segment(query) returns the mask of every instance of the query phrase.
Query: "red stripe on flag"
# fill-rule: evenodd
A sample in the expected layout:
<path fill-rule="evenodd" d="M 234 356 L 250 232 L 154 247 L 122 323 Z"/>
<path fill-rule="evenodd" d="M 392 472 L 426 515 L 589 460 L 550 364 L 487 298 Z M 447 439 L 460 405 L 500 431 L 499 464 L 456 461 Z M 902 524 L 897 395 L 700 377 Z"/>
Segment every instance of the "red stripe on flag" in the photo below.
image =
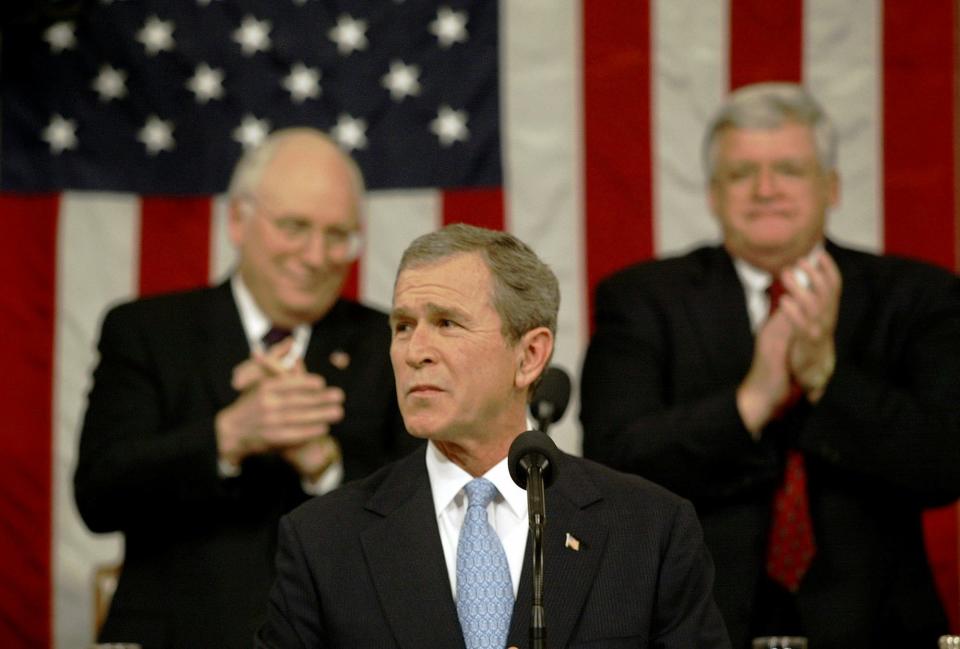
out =
<path fill-rule="evenodd" d="M 502 189 L 498 188 L 447 190 L 442 193 L 442 220 L 444 225 L 452 223 L 463 223 L 496 230 L 504 230 L 504 199 Z"/>
<path fill-rule="evenodd" d="M 883 144 L 885 176 L 884 193 L 884 246 L 886 252 L 921 258 L 950 269 L 954 268 L 956 239 L 953 189 L 954 167 L 953 151 L 954 141 L 954 2 L 913 3 L 885 1 L 883 30 L 884 104 Z"/>
<path fill-rule="evenodd" d="M 0 274 L 4 279 L 4 289 L 0 294 L 0 318 L 8 334 L 0 338 L 0 358 L 4 359 L 3 383 L 0 387 L 0 408 L 5 415 L 0 437 L 5 460 L 0 474 L 0 566 L 0 647 L 49 647 L 51 640 L 51 619 L 52 449 L 52 404 L 55 336 L 57 231 L 59 201 L 56 196 L 20 196 L 0 195 L 0 213 L 3 219 L 4 236 L 0 238 Z"/>
<path fill-rule="evenodd" d="M 946 268 L 954 268 L 958 248 L 955 215 L 954 100 L 954 49 L 956 45 L 954 2 L 921 3 L 885 2 L 883 10 L 884 121 L 883 125 L 884 203 L 884 252 L 921 258 Z M 927 512 L 924 520 L 928 556 L 954 632 L 960 632 L 960 562 L 957 506 Z"/>
<path fill-rule="evenodd" d="M 211 215 L 211 200 L 206 197 L 144 197 L 141 202 L 140 278 L 139 283 L 140 295 L 147 295 L 207 285 L 209 279 Z"/>
<path fill-rule="evenodd" d="M 651 257 L 654 253 L 651 109 L 651 28 L 649 0 L 611 0 L 607 2 L 583 2 L 585 180 L 586 264 L 590 319 L 592 323 L 594 289 L 599 279 L 633 262 Z"/>
<path fill-rule="evenodd" d="M 960 541 L 957 530 L 960 519 L 960 510 L 956 504 L 926 511 L 924 516 L 925 543 L 929 562 L 935 578 L 939 592 L 950 621 L 951 633 L 960 633 L 960 589 L 958 589 L 958 572 L 960 568 L 958 564 L 958 553 L 960 553 Z"/>
<path fill-rule="evenodd" d="M 766 0 L 730 0 L 730 59 L 729 63 L 730 88 L 734 89 L 747 84 L 764 81 L 800 81 L 802 77 L 803 45 L 803 0 L 783 0 L 777 3 Z"/>
<path fill-rule="evenodd" d="M 953 3 L 928 3 L 916 7 L 908 3 L 886 2 L 884 6 L 883 45 L 884 81 L 884 247 L 886 252 L 922 258 L 944 267 L 953 268 L 957 253 L 954 190 L 954 58 L 956 17 Z M 957 506 L 952 506 L 927 513 L 924 521 L 929 559 L 954 632 L 960 631 L 960 562 Z"/>
<path fill-rule="evenodd" d="M 359 260 L 352 265 L 349 273 L 345 281 L 341 294 L 344 297 L 353 300 L 357 300 L 359 295 L 359 266 L 360 262 Z"/>

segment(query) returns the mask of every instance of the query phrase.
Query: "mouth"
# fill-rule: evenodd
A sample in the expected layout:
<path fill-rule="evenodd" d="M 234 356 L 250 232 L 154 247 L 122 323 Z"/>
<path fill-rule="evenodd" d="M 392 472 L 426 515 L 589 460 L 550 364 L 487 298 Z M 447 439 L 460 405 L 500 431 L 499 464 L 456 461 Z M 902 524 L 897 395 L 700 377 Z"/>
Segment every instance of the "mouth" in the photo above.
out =
<path fill-rule="evenodd" d="M 441 388 L 437 386 L 429 384 L 417 384 L 407 390 L 407 394 L 411 396 L 428 396 L 432 394 L 436 394 L 442 392 Z"/>
<path fill-rule="evenodd" d="M 761 209 L 753 210 L 748 213 L 748 217 L 751 219 L 788 219 L 792 217 L 792 215 L 790 211 L 786 209 Z"/>

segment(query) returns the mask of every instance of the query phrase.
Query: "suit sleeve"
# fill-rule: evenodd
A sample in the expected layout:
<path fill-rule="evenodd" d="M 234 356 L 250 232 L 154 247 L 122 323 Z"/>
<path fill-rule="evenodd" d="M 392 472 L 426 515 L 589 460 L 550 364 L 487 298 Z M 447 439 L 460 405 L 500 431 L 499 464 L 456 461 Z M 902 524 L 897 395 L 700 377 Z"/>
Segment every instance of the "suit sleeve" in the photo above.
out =
<path fill-rule="evenodd" d="M 672 521 L 668 543 L 661 561 L 662 569 L 658 583 L 655 616 L 650 646 L 660 649 L 686 649 L 693 647 L 704 649 L 729 649 L 730 643 L 725 624 L 712 596 L 714 572 L 713 562 L 704 543 L 702 532 L 692 505 L 684 500 Z"/>
<path fill-rule="evenodd" d="M 266 621 L 256 635 L 255 649 L 322 649 L 326 644 L 322 639 L 321 614 L 322 608 L 310 578 L 305 552 L 294 525 L 287 516 L 280 521 L 276 564 L 277 574 L 270 593 Z"/>
<path fill-rule="evenodd" d="M 886 307 L 878 309 L 878 316 L 865 319 L 847 347 L 838 349 L 837 368 L 819 405 L 812 410 L 800 433 L 799 445 L 805 452 L 846 475 L 856 475 L 927 505 L 944 504 L 960 496 L 960 471 L 956 471 L 960 453 L 960 283 L 959 278 L 927 267 L 905 266 L 900 269 L 901 281 L 887 281 Z"/>
<path fill-rule="evenodd" d="M 196 502 L 209 498 L 217 490 L 212 416 L 203 416 L 169 430 L 163 430 L 161 407 L 164 398 L 155 365 L 143 336 L 130 312 L 121 307 L 110 311 L 104 320 L 98 349 L 100 360 L 95 370 L 82 430 L 78 462 L 75 475 L 75 492 L 79 510 L 92 531 L 109 531 L 125 528 L 139 512 L 167 501 Z"/>
<path fill-rule="evenodd" d="M 676 315 L 666 313 L 659 303 L 641 291 L 626 292 L 623 287 L 606 282 L 599 285 L 596 296 L 596 329 L 585 356 L 581 384 L 581 413 L 584 455 L 620 470 L 640 474 L 696 502 L 730 498 L 753 485 L 756 479 L 769 479 L 766 467 L 772 464 L 769 447 L 754 442 L 740 420 L 735 401 L 736 380 L 726 384 L 712 383 L 700 375 L 704 390 L 682 395 L 672 386 L 679 380 L 677 372 L 697 373 L 697 368 L 679 368 L 669 341 L 681 334 L 674 330 Z"/>
<path fill-rule="evenodd" d="M 203 393 L 203 381 L 163 369 L 193 361 L 167 357 L 185 353 L 175 342 L 157 343 L 166 333 L 152 329 L 141 311 L 119 306 L 106 315 L 98 348 L 100 359 L 95 371 L 81 434 L 78 461 L 74 477 L 75 495 L 79 513 L 93 532 L 136 529 L 148 529 L 229 515 L 236 510 L 253 512 L 281 493 L 302 494 L 294 471 L 278 472 L 278 457 L 244 469 L 242 478 L 223 480 L 218 473 L 213 398 Z M 241 494 L 245 483 L 268 474 L 280 480 L 269 495 Z M 182 405 L 170 405 L 180 399 Z"/>

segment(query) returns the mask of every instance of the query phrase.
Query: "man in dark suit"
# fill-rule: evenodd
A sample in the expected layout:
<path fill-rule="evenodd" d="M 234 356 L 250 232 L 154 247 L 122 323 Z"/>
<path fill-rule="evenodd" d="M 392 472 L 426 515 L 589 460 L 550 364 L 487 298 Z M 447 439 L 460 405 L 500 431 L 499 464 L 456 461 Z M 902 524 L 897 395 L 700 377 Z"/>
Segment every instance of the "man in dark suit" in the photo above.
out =
<path fill-rule="evenodd" d="M 267 622 L 258 635 L 258 648 L 381 647 L 526 647 L 532 593 L 526 493 L 509 478 L 506 459 L 511 442 L 526 428 L 527 398 L 551 356 L 559 301 L 557 279 L 527 246 L 508 234 L 456 224 L 417 239 L 403 255 L 394 291 L 391 353 L 401 410 L 410 433 L 430 441 L 425 448 L 367 478 L 301 506 L 281 521 L 276 580 L 271 595 Z M 556 466 L 558 477 L 546 496 L 547 523 L 544 540 L 545 608 L 548 646 L 708 648 L 729 646 L 725 630 L 711 593 L 713 567 L 690 503 L 640 478 L 619 473 L 580 458 L 562 456 Z M 500 559 L 481 560 L 470 553 L 480 527 L 488 535 L 483 547 Z M 473 502 L 481 485 L 492 500 Z M 486 580 L 478 604 L 475 577 Z M 482 625 L 473 616 L 486 613 Z"/>
<path fill-rule="evenodd" d="M 398 411 L 388 353 L 389 329 L 386 315 L 339 297 L 341 287 L 358 250 L 360 197 L 364 188 L 358 168 L 325 135 L 309 128 L 278 131 L 239 161 L 231 183 L 229 233 L 240 254 L 234 275 L 221 286 L 139 300 L 110 310 L 103 322 L 99 359 L 83 425 L 75 483 L 76 504 L 87 525 L 95 532 L 123 531 L 126 551 L 119 583 L 100 640 L 138 642 L 146 649 L 248 647 L 262 619 L 273 570 L 278 518 L 313 494 L 368 474 L 411 446 Z"/>
<path fill-rule="evenodd" d="M 736 649 L 748 648 L 751 636 L 789 633 L 807 635 L 813 648 L 934 646 L 947 625 L 925 555 L 920 514 L 925 506 L 947 503 L 960 495 L 960 379 L 960 281 L 949 273 L 915 261 L 871 255 L 838 246 L 825 239 L 826 213 L 838 198 L 834 135 L 825 114 L 803 88 L 792 84 L 760 84 L 735 91 L 714 121 L 704 142 L 710 205 L 723 230 L 723 246 L 699 248 L 684 256 L 634 265 L 599 284 L 596 296 L 596 328 L 582 368 L 582 418 L 585 455 L 660 483 L 695 502 L 717 569 L 715 593 Z M 777 278 L 786 290 L 777 306 L 765 292 Z"/>

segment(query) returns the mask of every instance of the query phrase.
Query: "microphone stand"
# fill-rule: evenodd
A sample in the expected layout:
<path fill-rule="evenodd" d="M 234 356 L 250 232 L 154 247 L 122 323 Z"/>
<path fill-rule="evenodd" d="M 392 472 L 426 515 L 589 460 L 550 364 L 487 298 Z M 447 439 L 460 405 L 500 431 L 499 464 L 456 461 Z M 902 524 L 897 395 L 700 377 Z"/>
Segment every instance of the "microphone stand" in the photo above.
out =
<path fill-rule="evenodd" d="M 545 524 L 544 487 L 539 464 L 534 463 L 529 467 L 527 486 L 529 522 L 532 538 L 532 581 L 533 589 L 532 596 L 531 619 L 529 631 L 530 645 L 531 649 L 545 649 L 546 631 L 543 598 L 543 532 Z"/>

